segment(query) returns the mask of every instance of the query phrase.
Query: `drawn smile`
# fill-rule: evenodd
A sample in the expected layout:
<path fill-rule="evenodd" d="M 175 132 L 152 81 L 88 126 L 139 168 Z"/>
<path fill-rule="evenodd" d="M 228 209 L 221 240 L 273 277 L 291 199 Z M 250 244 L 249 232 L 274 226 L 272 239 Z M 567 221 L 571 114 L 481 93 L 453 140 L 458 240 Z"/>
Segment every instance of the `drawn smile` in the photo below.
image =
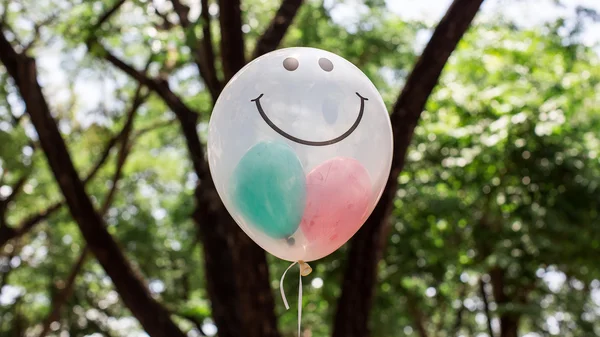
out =
<path fill-rule="evenodd" d="M 358 126 L 363 116 L 365 103 L 368 99 L 362 96 L 356 91 L 356 95 L 360 98 L 360 109 L 357 118 L 351 127 L 345 132 L 341 135 L 335 138 L 329 140 L 321 141 L 315 141 L 305 140 L 294 136 L 287 133 L 278 127 L 272 122 L 264 111 L 261 105 L 260 100 L 265 94 L 261 94 L 256 98 L 251 100 L 251 102 L 255 102 L 257 109 L 261 116 L 268 125 L 275 131 L 286 138 L 300 144 L 311 146 L 325 146 L 334 144 L 344 139 L 350 135 Z"/>

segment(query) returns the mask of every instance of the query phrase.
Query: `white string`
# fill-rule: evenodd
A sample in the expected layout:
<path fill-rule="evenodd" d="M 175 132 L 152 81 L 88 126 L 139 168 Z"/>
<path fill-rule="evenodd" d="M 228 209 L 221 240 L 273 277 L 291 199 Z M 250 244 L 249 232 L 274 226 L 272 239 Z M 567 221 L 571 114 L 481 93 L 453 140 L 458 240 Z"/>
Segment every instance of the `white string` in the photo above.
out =
<path fill-rule="evenodd" d="M 298 337 L 301 337 L 301 328 L 302 308 L 302 299 L 303 295 L 302 290 L 302 266 L 300 263 L 299 268 L 299 286 L 298 307 Z"/>
<path fill-rule="evenodd" d="M 281 294 L 286 310 L 289 310 L 289 305 L 285 293 L 283 285 L 284 279 L 286 274 L 295 264 L 299 264 L 299 285 L 298 308 L 298 337 L 302 336 L 301 335 L 301 329 L 302 307 L 302 300 L 303 296 L 302 285 L 302 277 L 308 275 L 312 270 L 308 264 L 302 261 L 296 261 L 289 266 L 284 272 L 280 281 L 280 290 Z"/>
<path fill-rule="evenodd" d="M 289 269 L 291 269 L 294 265 L 298 263 L 299 262 L 294 262 L 285 270 L 280 281 L 280 290 L 283 301 L 287 311 L 289 308 L 288 302 L 286 298 L 284 289 L 283 284 L 285 276 Z"/>

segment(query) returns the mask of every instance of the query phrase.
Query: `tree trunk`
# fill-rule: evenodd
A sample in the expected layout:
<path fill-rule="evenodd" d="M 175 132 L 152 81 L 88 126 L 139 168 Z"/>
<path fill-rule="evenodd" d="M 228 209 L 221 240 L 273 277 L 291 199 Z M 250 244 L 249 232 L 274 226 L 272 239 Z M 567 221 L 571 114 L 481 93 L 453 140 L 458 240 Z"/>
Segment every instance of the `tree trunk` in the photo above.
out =
<path fill-rule="evenodd" d="M 397 188 L 397 178 L 404 166 L 405 156 L 420 115 L 449 57 L 470 25 L 483 0 L 455 0 L 436 28 L 429 42 L 407 80 L 406 84 L 395 105 L 391 117 L 394 134 L 394 153 L 391 173 L 382 196 L 373 213 L 352 240 L 349 255 L 349 262 L 344 278 L 341 296 L 336 313 L 333 333 L 333 337 L 365 337 L 369 335 L 368 323 L 376 278 L 377 265 L 383 253 L 384 246 L 387 238 L 389 215 L 391 211 Z"/>
<path fill-rule="evenodd" d="M 281 5 L 274 18 L 271 22 L 271 24 L 257 42 L 253 55 L 253 58 L 255 58 L 272 51 L 278 47 L 280 43 L 292 22 L 296 14 L 303 2 L 303 0 L 283 0 Z"/>
<path fill-rule="evenodd" d="M 494 299 L 498 306 L 505 306 L 513 302 L 506 292 L 505 288 L 506 284 L 505 275 L 505 271 L 499 267 L 495 267 L 489 272 L 493 291 Z M 517 337 L 520 318 L 520 315 L 512 312 L 503 312 L 500 316 L 500 337 Z"/>
<path fill-rule="evenodd" d="M 479 279 L 479 287 L 480 295 L 483 301 L 484 307 L 484 312 L 486 316 L 486 323 L 488 331 L 488 333 L 490 337 L 494 337 L 494 334 L 492 326 L 492 319 L 489 307 L 489 304 L 487 295 L 485 287 L 486 283 L 483 279 Z"/>
<path fill-rule="evenodd" d="M 244 38 L 242 32 L 242 21 L 240 4 L 240 0 L 219 0 L 219 12 L 221 35 L 221 52 L 225 82 L 229 81 L 245 64 L 245 59 Z"/>

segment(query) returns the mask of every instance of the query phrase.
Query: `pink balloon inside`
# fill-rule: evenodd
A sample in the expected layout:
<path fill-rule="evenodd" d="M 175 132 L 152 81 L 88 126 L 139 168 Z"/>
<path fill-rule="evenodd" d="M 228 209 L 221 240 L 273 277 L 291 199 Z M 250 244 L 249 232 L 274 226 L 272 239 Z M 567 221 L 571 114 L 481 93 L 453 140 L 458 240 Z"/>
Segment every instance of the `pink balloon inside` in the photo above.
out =
<path fill-rule="evenodd" d="M 307 177 L 307 195 L 305 211 L 300 226 L 310 245 L 310 257 L 319 258 L 325 256 L 336 250 L 352 237 L 362 225 L 368 216 L 368 208 L 372 195 L 372 188 L 368 173 L 359 161 L 351 158 L 337 157 L 322 164 L 311 171 Z"/>

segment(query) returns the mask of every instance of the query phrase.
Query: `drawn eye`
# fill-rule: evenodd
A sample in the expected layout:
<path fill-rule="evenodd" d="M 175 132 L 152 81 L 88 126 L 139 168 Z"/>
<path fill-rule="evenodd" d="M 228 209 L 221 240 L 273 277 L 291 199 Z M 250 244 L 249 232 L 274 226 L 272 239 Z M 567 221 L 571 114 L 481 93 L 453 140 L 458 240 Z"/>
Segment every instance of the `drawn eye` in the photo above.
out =
<path fill-rule="evenodd" d="M 329 72 L 333 70 L 333 64 L 329 59 L 325 58 L 320 58 L 318 62 L 320 67 L 321 67 L 324 71 Z"/>
<path fill-rule="evenodd" d="M 293 71 L 297 69 L 299 65 L 299 61 L 295 58 L 291 57 L 287 57 L 283 62 L 283 65 L 285 69 L 289 71 Z"/>

